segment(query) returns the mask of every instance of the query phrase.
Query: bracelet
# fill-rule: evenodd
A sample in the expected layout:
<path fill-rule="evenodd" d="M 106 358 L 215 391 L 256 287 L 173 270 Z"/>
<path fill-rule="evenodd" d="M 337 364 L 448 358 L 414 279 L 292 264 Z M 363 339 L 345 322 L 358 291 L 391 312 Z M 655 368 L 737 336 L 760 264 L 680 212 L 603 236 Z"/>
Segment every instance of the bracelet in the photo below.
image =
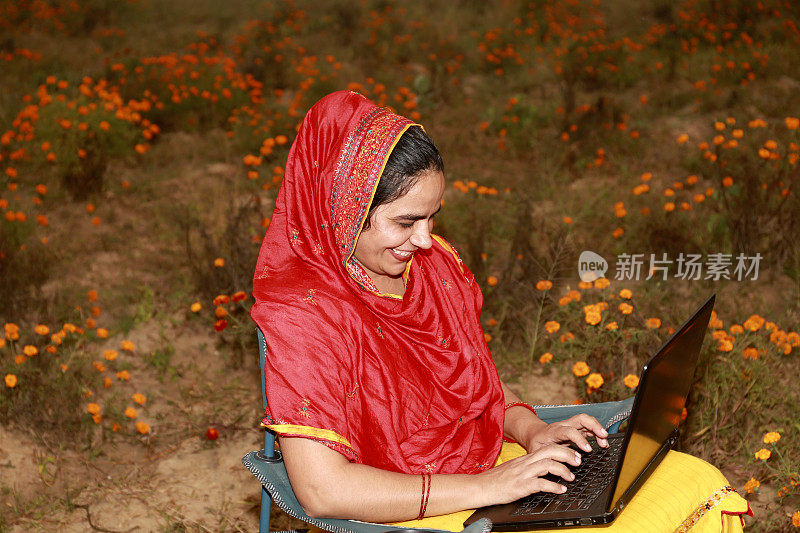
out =
<path fill-rule="evenodd" d="M 535 409 L 530 405 L 524 402 L 512 402 L 514 403 L 509 403 L 504 406 L 504 410 L 507 410 L 512 407 L 519 406 L 524 407 L 531 411 L 533 414 L 538 416 Z"/>
<path fill-rule="evenodd" d="M 424 518 L 429 498 L 431 485 L 431 474 L 425 473 L 421 475 L 422 477 L 422 494 L 420 506 L 420 511 L 418 519 Z"/>

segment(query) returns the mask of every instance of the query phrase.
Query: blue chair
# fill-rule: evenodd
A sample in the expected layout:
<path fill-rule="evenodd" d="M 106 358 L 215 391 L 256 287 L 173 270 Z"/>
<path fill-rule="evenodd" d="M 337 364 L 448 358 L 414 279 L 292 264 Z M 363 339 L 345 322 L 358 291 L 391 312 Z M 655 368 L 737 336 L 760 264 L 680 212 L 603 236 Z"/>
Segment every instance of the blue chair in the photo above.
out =
<path fill-rule="evenodd" d="M 289 516 L 333 533 L 377 533 L 402 532 L 451 533 L 434 529 L 415 529 L 396 527 L 389 525 L 337 519 L 325 519 L 308 517 L 293 492 L 280 451 L 275 449 L 275 436 L 270 430 L 265 430 L 263 449 L 251 452 L 242 458 L 242 463 L 262 484 L 259 532 L 269 533 L 271 499 Z M 589 413 L 600 421 L 611 433 L 616 432 L 620 425 L 630 414 L 633 398 L 621 401 L 598 404 L 534 406 L 539 417 L 544 421 L 549 423 L 565 419 L 582 412 Z M 488 533 L 491 529 L 491 522 L 487 519 L 480 519 L 464 529 L 461 533 Z M 266 341 L 260 329 L 256 328 L 259 343 L 260 371 L 263 377 L 266 355 Z M 262 377 L 262 402 L 265 410 L 267 403 Z"/>

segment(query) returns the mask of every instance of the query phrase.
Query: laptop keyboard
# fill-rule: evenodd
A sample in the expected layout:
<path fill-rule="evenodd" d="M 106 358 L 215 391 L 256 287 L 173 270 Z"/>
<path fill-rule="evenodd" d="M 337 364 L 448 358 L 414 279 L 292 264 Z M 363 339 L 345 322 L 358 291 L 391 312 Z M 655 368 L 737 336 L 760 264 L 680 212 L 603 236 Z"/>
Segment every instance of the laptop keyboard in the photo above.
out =
<path fill-rule="evenodd" d="M 624 439 L 620 438 L 610 439 L 608 448 L 600 448 L 593 439 L 589 441 L 593 449 L 591 453 L 582 453 L 582 462 L 573 472 L 575 476 L 574 481 L 568 482 L 562 478 L 550 475 L 545 477 L 567 487 L 567 491 L 562 494 L 558 494 L 543 492 L 533 494 L 519 501 L 518 506 L 511 514 L 516 515 L 530 515 L 553 512 L 570 511 L 578 511 L 588 509 L 597 497 L 612 481 L 617 462 L 614 458 L 618 456 Z"/>

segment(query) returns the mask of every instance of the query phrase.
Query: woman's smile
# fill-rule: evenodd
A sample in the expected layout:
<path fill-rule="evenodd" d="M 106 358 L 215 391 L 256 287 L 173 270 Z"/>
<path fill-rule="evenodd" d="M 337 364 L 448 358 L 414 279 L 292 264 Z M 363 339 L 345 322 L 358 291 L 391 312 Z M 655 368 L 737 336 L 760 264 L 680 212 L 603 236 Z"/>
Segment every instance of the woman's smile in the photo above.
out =
<path fill-rule="evenodd" d="M 373 281 L 378 289 L 385 293 L 402 294 L 404 286 L 401 277 L 409 262 L 417 251 L 430 248 L 432 244 L 431 231 L 433 224 L 433 218 L 440 208 L 445 185 L 443 173 L 437 171 L 425 171 L 417 177 L 417 180 L 407 193 L 394 201 L 378 206 L 373 213 L 369 228 L 362 231 L 358 238 L 354 252 L 354 257 Z"/>

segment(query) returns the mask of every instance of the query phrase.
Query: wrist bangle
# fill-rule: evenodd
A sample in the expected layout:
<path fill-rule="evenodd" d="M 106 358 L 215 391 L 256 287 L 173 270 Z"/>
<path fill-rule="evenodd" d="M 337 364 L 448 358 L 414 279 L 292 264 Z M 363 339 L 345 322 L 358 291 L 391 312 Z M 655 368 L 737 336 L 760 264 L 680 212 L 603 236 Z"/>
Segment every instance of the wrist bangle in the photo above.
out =
<path fill-rule="evenodd" d="M 514 403 L 509 403 L 504 406 L 504 410 L 507 410 L 512 407 L 519 406 L 524 407 L 531 411 L 533 414 L 538 416 L 535 409 L 530 405 L 524 402 L 512 402 Z"/>
<path fill-rule="evenodd" d="M 422 477 L 422 491 L 420 507 L 420 511 L 418 519 L 423 519 L 426 511 L 430 493 L 431 481 L 431 474 L 425 473 L 421 475 Z"/>

